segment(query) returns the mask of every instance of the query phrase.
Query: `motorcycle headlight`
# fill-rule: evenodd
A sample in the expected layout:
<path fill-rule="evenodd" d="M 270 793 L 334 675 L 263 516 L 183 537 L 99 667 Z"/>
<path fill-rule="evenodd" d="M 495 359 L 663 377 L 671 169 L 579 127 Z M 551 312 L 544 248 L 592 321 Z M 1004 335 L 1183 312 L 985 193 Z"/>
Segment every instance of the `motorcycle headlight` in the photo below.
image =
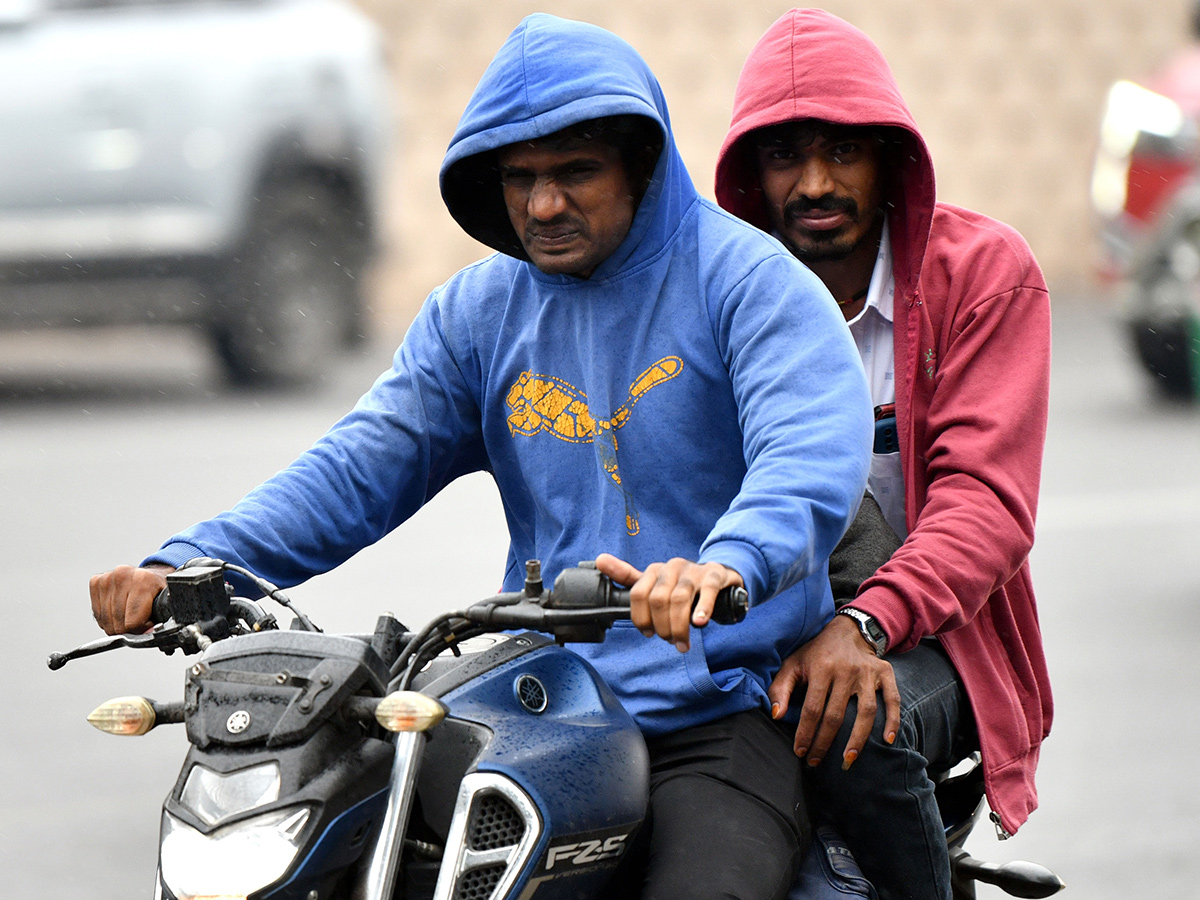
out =
<path fill-rule="evenodd" d="M 1186 118 L 1178 104 L 1169 98 L 1127 81 L 1118 81 L 1109 91 L 1101 131 L 1101 142 L 1105 150 L 1115 155 L 1126 155 L 1132 150 L 1139 133 L 1143 132 L 1168 139 L 1179 136 L 1185 126 Z"/>
<path fill-rule="evenodd" d="M 295 860 L 301 845 L 300 839 L 310 815 L 309 807 L 294 807 L 267 813 L 220 828 L 207 836 L 164 810 L 160 851 L 161 875 L 167 887 L 178 900 L 244 900 L 250 894 L 279 880 Z"/>
<path fill-rule="evenodd" d="M 1171 99 L 1128 81 L 1118 81 L 1109 90 L 1101 126 L 1099 146 L 1092 175 L 1091 195 L 1094 208 L 1106 217 L 1116 216 L 1126 203 L 1130 156 L 1141 134 L 1148 134 L 1168 141 L 1179 139 L 1185 130 L 1187 120 L 1181 108 Z"/>
<path fill-rule="evenodd" d="M 201 765 L 193 765 L 181 793 L 180 802 L 207 824 L 214 825 L 223 819 L 276 801 L 279 797 L 281 782 L 280 769 L 277 762 L 273 761 L 226 774 L 220 773 Z"/>

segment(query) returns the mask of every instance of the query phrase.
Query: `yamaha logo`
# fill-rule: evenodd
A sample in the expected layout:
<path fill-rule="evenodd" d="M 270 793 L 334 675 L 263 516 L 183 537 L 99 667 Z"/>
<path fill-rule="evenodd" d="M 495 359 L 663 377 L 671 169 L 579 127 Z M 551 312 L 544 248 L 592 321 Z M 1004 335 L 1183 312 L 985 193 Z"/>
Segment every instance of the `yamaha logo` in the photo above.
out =
<path fill-rule="evenodd" d="M 539 714 L 545 711 L 548 705 L 548 697 L 544 686 L 537 677 L 527 674 L 522 674 L 515 680 L 514 689 L 518 700 L 527 711 L 534 714 Z"/>
<path fill-rule="evenodd" d="M 249 727 L 251 720 L 249 713 L 244 710 L 238 710 L 229 716 L 226 725 L 228 732 L 232 734 L 239 734 L 245 731 Z"/>

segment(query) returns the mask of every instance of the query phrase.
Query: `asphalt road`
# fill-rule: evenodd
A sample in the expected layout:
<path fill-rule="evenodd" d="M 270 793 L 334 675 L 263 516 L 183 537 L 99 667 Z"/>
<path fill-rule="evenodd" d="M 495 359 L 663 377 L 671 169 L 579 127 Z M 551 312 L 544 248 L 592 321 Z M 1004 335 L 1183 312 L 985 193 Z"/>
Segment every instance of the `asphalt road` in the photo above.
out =
<path fill-rule="evenodd" d="M 177 528 L 222 509 L 303 449 L 352 403 L 390 359 L 391 348 L 377 343 L 330 371 L 323 385 L 298 395 L 228 395 L 201 347 L 184 336 L 117 332 L 88 335 L 0 336 L 0 543 L 6 570 L 0 578 L 3 708 L 0 723 L 0 860 L 6 898 L 118 900 L 150 895 L 161 804 L 187 748 L 181 729 L 162 728 L 139 740 L 107 737 L 86 726 L 84 715 L 105 698 L 135 693 L 171 700 L 181 692 L 182 659 L 127 651 L 79 661 L 51 674 L 45 655 L 98 637 L 87 608 L 87 578 L 92 572 L 137 559 Z M 968 846 L 980 858 L 1032 858 L 1050 865 L 1068 882 L 1068 898 L 1194 898 L 1200 870 L 1200 699 L 1200 624 L 1200 409 L 1155 403 L 1106 313 L 1087 302 L 1056 299 L 1053 404 L 1034 569 L 1057 703 L 1054 731 L 1045 747 L 1038 779 L 1042 807 L 1015 839 L 999 845 L 983 824 Z M 441 607 L 491 594 L 500 578 L 506 543 L 498 503 L 488 480 L 476 477 L 453 486 L 411 522 L 338 570 L 291 593 L 326 630 L 366 630 L 384 608 L 416 626 Z"/>

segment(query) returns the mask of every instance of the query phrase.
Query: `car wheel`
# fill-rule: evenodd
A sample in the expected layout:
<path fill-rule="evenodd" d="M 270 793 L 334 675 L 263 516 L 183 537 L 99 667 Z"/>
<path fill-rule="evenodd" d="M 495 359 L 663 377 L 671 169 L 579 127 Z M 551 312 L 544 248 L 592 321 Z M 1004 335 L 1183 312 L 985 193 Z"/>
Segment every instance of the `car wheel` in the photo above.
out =
<path fill-rule="evenodd" d="M 357 254 L 348 212 L 337 193 L 319 184 L 302 184 L 275 192 L 259 201 L 264 206 L 253 222 L 243 249 L 227 266 L 221 311 L 213 325 L 213 346 L 232 383 L 244 385 L 302 385 L 318 379 L 325 367 L 345 345 L 347 334 L 360 332 L 361 302 L 358 291 Z"/>

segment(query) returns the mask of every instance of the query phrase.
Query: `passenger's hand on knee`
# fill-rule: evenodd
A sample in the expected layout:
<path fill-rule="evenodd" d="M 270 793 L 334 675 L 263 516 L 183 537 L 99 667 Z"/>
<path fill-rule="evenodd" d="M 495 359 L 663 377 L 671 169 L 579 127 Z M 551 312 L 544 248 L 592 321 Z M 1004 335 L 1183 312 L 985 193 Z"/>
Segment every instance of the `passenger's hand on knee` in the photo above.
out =
<path fill-rule="evenodd" d="M 805 685 L 805 698 L 794 742 L 794 751 L 811 766 L 819 765 L 827 754 L 843 724 L 851 698 L 857 698 L 857 713 L 847 742 L 842 752 L 841 766 L 847 770 L 861 754 L 873 727 L 878 708 L 877 693 L 882 699 L 885 711 L 883 738 L 889 743 L 894 742 L 899 726 L 899 694 L 891 664 L 877 657 L 858 632 L 857 626 L 846 617 L 837 616 L 813 639 L 793 653 L 784 663 L 768 691 L 774 717 L 781 717 L 797 684 Z"/>

